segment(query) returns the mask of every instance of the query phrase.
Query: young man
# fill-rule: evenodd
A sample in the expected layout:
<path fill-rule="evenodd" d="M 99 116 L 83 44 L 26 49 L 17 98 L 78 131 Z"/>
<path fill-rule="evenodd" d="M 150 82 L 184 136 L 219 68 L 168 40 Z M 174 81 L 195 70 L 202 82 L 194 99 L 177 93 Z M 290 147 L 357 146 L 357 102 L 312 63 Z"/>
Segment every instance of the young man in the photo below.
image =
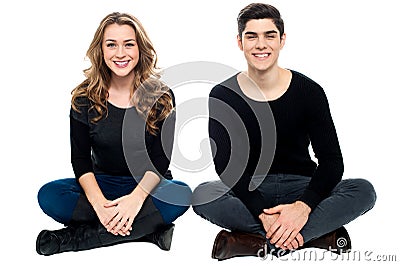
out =
<path fill-rule="evenodd" d="M 238 16 L 238 44 L 246 59 L 248 66 L 247 72 L 240 72 L 212 89 L 209 100 L 209 132 L 214 159 L 215 169 L 221 180 L 203 183 L 195 189 L 193 197 L 193 209 L 200 216 L 228 230 L 223 230 L 216 236 L 211 257 L 220 260 L 241 256 L 261 256 L 267 252 L 275 255 L 284 254 L 290 250 L 308 247 L 324 248 L 337 253 L 350 251 L 351 245 L 350 237 L 343 226 L 372 208 L 375 204 L 376 196 L 373 186 L 364 179 L 342 179 L 343 169 L 343 161 L 340 147 L 326 96 L 323 90 L 316 82 L 298 72 L 282 68 L 278 64 L 279 54 L 285 43 L 284 25 L 279 12 L 274 6 L 254 2 L 241 10 Z M 311 159 L 308 148 L 311 143 L 318 164 Z"/>

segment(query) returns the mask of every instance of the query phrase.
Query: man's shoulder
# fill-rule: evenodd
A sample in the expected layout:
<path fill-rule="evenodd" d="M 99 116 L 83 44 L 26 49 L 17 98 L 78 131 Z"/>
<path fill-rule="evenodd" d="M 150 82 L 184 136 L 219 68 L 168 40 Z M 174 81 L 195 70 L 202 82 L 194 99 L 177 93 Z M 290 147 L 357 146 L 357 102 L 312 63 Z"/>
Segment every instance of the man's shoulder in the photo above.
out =
<path fill-rule="evenodd" d="M 297 99 L 301 98 L 305 99 L 308 101 L 315 101 L 320 102 L 321 100 L 325 101 L 326 95 L 324 90 L 322 86 L 314 80 L 302 73 L 295 71 L 291 70 L 293 74 L 292 80 L 293 86 L 295 89 Z"/>
<path fill-rule="evenodd" d="M 302 85 L 308 87 L 320 87 L 320 86 L 317 82 L 312 79 L 307 75 L 298 71 L 293 70 L 289 70 L 292 72 L 292 80 L 300 85 Z"/>
<path fill-rule="evenodd" d="M 220 83 L 214 86 L 211 90 L 209 95 L 211 96 L 209 97 L 223 98 L 227 97 L 232 92 L 236 92 L 239 86 L 237 81 L 237 77 L 238 73 L 232 76 Z"/>

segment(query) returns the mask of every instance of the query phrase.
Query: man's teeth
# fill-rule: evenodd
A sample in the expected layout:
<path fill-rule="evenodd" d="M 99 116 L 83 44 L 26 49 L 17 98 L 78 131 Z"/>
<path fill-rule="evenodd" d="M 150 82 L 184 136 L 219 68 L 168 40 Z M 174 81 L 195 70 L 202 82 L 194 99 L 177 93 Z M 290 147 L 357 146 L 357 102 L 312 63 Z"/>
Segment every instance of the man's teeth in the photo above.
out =
<path fill-rule="evenodd" d="M 255 54 L 256 57 L 262 57 L 260 58 L 267 57 L 269 56 L 269 54 Z"/>

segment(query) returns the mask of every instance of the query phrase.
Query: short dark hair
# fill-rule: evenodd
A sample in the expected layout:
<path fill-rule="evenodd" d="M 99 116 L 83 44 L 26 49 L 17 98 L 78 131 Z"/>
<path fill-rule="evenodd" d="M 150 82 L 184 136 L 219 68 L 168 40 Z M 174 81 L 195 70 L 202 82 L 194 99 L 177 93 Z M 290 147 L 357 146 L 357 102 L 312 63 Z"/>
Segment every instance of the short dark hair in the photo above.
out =
<path fill-rule="evenodd" d="M 284 23 L 281 17 L 279 10 L 273 6 L 268 4 L 260 3 L 251 3 L 242 9 L 239 13 L 237 18 L 239 38 L 240 36 L 240 39 L 248 21 L 254 19 L 271 19 L 279 31 L 281 38 L 284 33 Z"/>

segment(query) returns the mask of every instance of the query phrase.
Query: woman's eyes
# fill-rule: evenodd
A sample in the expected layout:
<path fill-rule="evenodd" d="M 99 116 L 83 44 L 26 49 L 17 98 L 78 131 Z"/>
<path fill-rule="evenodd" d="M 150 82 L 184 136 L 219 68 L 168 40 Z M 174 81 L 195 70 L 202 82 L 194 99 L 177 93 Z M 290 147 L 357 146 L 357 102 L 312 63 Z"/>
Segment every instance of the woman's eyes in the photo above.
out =
<path fill-rule="evenodd" d="M 108 43 L 107 42 L 106 47 L 111 48 L 113 48 L 117 46 L 115 43 Z M 136 45 L 133 43 L 126 43 L 125 46 L 128 47 L 133 47 Z"/>

